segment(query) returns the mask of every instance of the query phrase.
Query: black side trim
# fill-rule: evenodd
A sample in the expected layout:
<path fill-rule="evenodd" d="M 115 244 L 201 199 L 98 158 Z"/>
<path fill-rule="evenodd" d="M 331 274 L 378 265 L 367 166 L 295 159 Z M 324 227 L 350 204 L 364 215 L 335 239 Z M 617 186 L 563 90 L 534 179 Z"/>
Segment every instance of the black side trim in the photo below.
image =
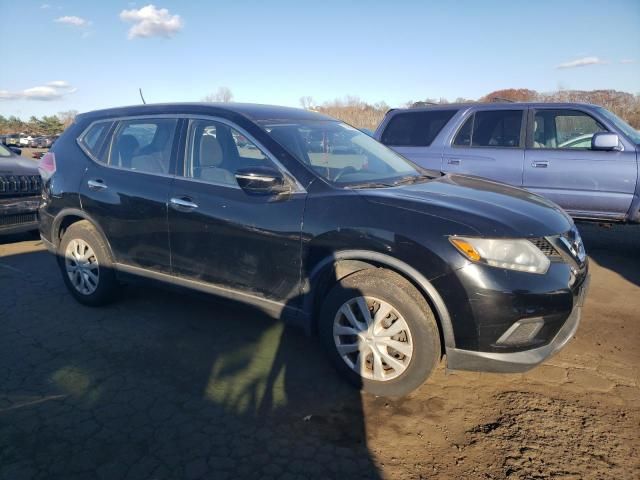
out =
<path fill-rule="evenodd" d="M 293 325 L 303 327 L 308 320 L 301 310 L 284 303 L 257 296 L 246 292 L 186 278 L 120 263 L 114 263 L 115 269 L 123 273 L 158 281 L 171 285 L 177 286 L 199 291 L 253 306 L 259 309 L 268 315 L 284 320 Z"/>

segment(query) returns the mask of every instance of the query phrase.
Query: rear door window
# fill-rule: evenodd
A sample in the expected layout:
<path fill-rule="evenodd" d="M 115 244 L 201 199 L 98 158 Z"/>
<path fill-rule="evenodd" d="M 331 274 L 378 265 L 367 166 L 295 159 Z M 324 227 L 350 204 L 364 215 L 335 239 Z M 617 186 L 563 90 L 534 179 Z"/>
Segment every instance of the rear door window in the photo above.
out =
<path fill-rule="evenodd" d="M 431 111 L 407 112 L 396 114 L 391 118 L 384 131 L 381 138 L 381 142 L 386 145 L 395 146 L 429 146 L 447 123 L 455 114 L 458 110 L 435 110 Z"/>
<path fill-rule="evenodd" d="M 147 173 L 166 174 L 170 173 L 171 153 L 178 119 L 160 118 L 152 119 L 137 119 L 122 121 L 118 126 L 112 140 L 109 155 L 109 165 L 113 166 Z"/>
<path fill-rule="evenodd" d="M 523 110 L 490 110 L 476 112 L 470 117 L 466 121 L 458 132 L 453 143 L 454 146 L 489 147 L 506 148 L 516 148 L 521 146 L 523 119 Z"/>

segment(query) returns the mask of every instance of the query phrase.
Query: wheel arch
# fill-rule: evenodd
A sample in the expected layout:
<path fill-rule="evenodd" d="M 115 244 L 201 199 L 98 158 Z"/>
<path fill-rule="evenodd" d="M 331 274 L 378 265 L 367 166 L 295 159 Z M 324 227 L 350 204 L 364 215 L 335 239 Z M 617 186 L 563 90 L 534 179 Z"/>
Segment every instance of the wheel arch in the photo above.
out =
<path fill-rule="evenodd" d="M 364 250 L 346 250 L 333 253 L 318 262 L 309 275 L 303 295 L 303 310 L 310 320 L 309 325 L 309 332 L 315 331 L 317 326 L 317 313 L 323 299 L 330 288 L 341 279 L 355 272 L 368 268 L 385 268 L 400 274 L 414 285 L 433 309 L 440 332 L 442 346 L 444 355 L 447 348 L 455 348 L 455 338 L 449 312 L 444 301 L 431 282 L 417 270 L 406 263 L 394 257 L 379 252 Z"/>
<path fill-rule="evenodd" d="M 82 210 L 73 208 L 67 208 L 59 212 L 54 218 L 51 229 L 51 238 L 55 248 L 58 248 L 65 231 L 73 224 L 86 219 L 97 230 L 104 240 L 113 259 L 113 251 L 109 242 L 109 240 L 100 226 L 91 216 Z"/>

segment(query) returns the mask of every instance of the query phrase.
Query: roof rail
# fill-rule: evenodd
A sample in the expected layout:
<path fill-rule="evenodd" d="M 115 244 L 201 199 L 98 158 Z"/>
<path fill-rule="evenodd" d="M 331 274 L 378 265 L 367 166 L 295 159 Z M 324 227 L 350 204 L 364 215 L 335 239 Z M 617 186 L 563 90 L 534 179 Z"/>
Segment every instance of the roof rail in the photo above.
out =
<path fill-rule="evenodd" d="M 501 97 L 491 97 L 491 101 L 494 102 L 500 102 L 515 103 L 513 100 Z"/>
<path fill-rule="evenodd" d="M 440 105 L 439 103 L 426 101 L 415 101 L 417 102 L 413 102 L 410 108 L 419 108 L 423 107 L 427 105 Z"/>

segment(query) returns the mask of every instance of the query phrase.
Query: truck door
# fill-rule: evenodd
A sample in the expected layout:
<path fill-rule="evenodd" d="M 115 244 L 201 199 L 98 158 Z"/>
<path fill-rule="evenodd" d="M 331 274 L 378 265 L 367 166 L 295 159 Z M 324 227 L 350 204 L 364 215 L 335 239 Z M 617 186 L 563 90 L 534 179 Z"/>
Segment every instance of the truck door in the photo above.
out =
<path fill-rule="evenodd" d="M 442 170 L 448 173 L 468 174 L 502 182 L 518 187 L 522 186 L 522 180 L 524 157 L 525 110 L 520 107 L 472 111 L 463 121 L 461 126 L 444 152 Z"/>
<path fill-rule="evenodd" d="M 637 174 L 636 152 L 631 149 L 619 149 L 607 151 L 591 150 L 591 139 L 595 133 L 609 130 L 605 123 L 582 109 L 543 107 L 531 111 L 531 119 L 525 161 L 523 184 L 525 188 L 551 199 L 575 217 L 598 218 L 624 218 L 630 207 L 635 190 Z"/>

